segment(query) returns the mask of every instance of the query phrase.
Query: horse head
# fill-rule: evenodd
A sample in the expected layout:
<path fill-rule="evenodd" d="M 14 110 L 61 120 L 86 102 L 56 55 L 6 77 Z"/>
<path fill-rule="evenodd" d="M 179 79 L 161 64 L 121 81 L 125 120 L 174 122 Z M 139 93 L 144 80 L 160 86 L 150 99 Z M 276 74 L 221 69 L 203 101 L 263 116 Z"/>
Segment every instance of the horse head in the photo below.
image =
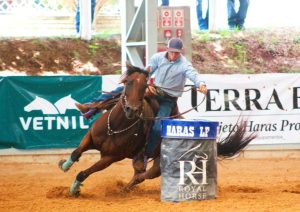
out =
<path fill-rule="evenodd" d="M 125 85 L 124 92 L 122 97 L 124 102 L 123 105 L 123 109 L 127 118 L 129 119 L 133 119 L 135 117 L 139 116 L 142 110 L 143 100 L 144 96 L 147 86 L 147 82 L 148 72 L 144 70 L 134 66 L 127 64 L 127 69 L 125 77 L 122 81 Z"/>

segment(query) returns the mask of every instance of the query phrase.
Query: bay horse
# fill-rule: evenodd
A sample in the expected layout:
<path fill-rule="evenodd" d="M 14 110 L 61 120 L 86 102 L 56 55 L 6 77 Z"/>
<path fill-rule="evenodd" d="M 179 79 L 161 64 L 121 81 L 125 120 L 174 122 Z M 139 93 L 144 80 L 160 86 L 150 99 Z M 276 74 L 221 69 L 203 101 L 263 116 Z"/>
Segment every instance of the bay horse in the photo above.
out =
<path fill-rule="evenodd" d="M 70 195 L 77 197 L 80 193 L 80 187 L 83 181 L 87 179 L 89 175 L 102 170 L 106 168 L 115 162 L 128 158 L 138 158 L 133 161 L 134 175 L 132 179 L 124 189 L 124 191 L 129 191 L 133 186 L 142 182 L 146 179 L 151 179 L 160 176 L 159 155 L 160 146 L 157 147 L 153 165 L 147 172 L 144 165 L 143 157 L 136 157 L 142 155 L 148 133 L 152 122 L 141 117 L 154 117 L 158 108 L 157 103 L 150 98 L 146 102 L 144 96 L 148 86 L 147 83 L 148 74 L 146 71 L 134 66 L 127 65 L 127 70 L 126 75 L 123 81 L 124 85 L 124 89 L 116 104 L 97 119 L 83 138 L 80 144 L 71 154 L 68 160 L 60 160 L 59 166 L 64 172 L 68 171 L 74 162 L 78 161 L 83 152 L 88 150 L 95 149 L 99 151 L 101 155 L 101 159 L 89 168 L 78 173 L 75 180 L 70 188 Z M 240 126 L 238 130 L 218 144 L 218 155 L 225 157 L 233 156 L 243 149 L 254 137 L 249 136 L 245 136 L 245 126 Z"/>

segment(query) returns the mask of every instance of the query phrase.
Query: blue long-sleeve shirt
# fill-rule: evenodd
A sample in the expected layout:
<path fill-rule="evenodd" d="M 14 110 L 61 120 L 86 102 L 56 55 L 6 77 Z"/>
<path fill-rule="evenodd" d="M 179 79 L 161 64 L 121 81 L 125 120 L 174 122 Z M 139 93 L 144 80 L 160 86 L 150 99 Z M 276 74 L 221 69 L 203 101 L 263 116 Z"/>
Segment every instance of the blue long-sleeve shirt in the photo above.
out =
<path fill-rule="evenodd" d="M 148 66 L 152 67 L 150 71 L 150 76 L 155 74 L 154 85 L 159 87 L 166 92 L 171 96 L 178 97 L 182 96 L 183 91 L 185 83 L 187 78 L 193 82 L 196 88 L 205 83 L 201 78 L 199 73 L 195 69 L 189 61 L 182 55 L 174 62 L 170 62 L 167 58 L 167 52 L 160 52 L 153 55 L 150 59 Z"/>

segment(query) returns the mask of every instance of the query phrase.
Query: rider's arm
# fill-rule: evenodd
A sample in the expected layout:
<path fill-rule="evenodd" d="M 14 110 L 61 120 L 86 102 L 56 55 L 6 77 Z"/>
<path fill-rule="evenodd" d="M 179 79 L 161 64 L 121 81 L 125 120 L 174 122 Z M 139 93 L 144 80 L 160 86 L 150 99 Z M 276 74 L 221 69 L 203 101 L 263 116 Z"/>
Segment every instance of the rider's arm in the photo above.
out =
<path fill-rule="evenodd" d="M 189 63 L 187 63 L 186 68 L 185 74 L 187 78 L 193 82 L 200 92 L 206 94 L 207 92 L 206 84 L 205 81 L 202 80 L 201 76 L 193 66 Z"/>

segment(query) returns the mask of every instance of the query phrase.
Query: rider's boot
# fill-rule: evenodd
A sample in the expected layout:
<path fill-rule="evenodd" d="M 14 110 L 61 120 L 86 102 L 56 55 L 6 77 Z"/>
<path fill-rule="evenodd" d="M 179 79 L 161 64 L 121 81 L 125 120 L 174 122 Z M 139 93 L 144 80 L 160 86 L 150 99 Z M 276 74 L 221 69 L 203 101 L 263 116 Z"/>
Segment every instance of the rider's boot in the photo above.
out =
<path fill-rule="evenodd" d="M 100 107 L 98 106 L 101 105 L 102 101 L 98 102 L 91 102 L 83 104 L 77 103 L 75 103 L 75 106 L 79 109 L 81 113 L 85 113 L 88 112 L 89 109 Z"/>
<path fill-rule="evenodd" d="M 85 113 L 84 113 L 81 115 L 85 117 L 85 119 L 89 119 L 93 116 L 98 113 L 98 109 L 96 108 L 92 108 L 90 109 Z"/>
<path fill-rule="evenodd" d="M 89 104 L 91 103 L 84 104 L 76 103 L 75 102 L 75 106 L 79 109 L 82 114 L 88 112 L 88 111 L 90 108 Z"/>
<path fill-rule="evenodd" d="M 87 119 L 89 119 L 98 112 L 98 109 L 95 107 L 100 103 L 96 102 L 92 102 L 94 103 L 89 103 L 83 104 L 75 103 L 76 106 L 80 111 L 82 115 L 83 116 Z"/>

